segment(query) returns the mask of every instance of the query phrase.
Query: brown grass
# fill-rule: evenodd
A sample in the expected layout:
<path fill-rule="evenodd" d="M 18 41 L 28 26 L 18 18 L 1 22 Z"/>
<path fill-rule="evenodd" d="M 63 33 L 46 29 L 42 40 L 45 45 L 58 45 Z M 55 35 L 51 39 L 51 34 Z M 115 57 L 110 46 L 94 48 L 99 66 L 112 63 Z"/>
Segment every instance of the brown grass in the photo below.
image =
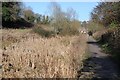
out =
<path fill-rule="evenodd" d="M 31 36 L 27 36 L 30 35 L 32 36 L 33 35 L 29 34 L 31 30 L 32 29 L 6 29 L 2 30 L 2 28 L 0 31 L 2 36 L 0 37 L 1 43 L 0 44 L 0 48 L 2 48 L 3 50 L 3 48 L 8 46 L 12 43 L 15 43 L 20 42 L 21 39 L 24 39 Z"/>
<path fill-rule="evenodd" d="M 19 78 L 30 77 L 51 78 L 57 78 L 55 77 L 64 78 L 75 78 L 77 74 L 77 71 L 81 69 L 82 67 L 82 61 L 84 58 L 86 46 L 86 39 L 85 35 L 73 36 L 66 36 L 62 37 L 58 36 L 50 38 L 44 38 L 37 36 L 39 35 L 28 33 L 30 32 L 22 34 L 16 34 L 22 32 L 14 30 L 11 34 L 11 31 L 6 32 L 6 34 L 10 34 L 13 38 L 13 32 L 15 36 L 22 36 L 19 39 L 19 41 L 12 43 L 6 47 L 6 48 L 3 52 L 2 57 L 3 71 L 2 76 L 6 78 Z M 26 35 L 23 34 L 29 34 L 25 36 L 27 37 L 26 38 L 22 38 L 22 37 Z M 26 30 L 25 32 L 27 32 Z"/>

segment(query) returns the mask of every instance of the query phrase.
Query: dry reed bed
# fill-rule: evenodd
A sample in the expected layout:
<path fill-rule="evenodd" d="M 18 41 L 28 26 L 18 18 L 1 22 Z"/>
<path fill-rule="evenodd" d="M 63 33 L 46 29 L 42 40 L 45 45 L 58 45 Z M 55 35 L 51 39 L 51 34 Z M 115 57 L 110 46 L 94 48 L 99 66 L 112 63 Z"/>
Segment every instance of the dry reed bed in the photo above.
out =
<path fill-rule="evenodd" d="M 13 43 L 7 47 L 6 46 L 6 50 L 3 51 L 2 58 L 3 56 L 2 60 L 3 66 L 2 65 L 3 71 L 2 76 L 6 78 L 18 78 L 30 77 L 51 78 L 57 78 L 55 77 L 64 78 L 75 78 L 77 74 L 77 69 L 78 71 L 81 67 L 82 69 L 82 61 L 84 57 L 85 53 L 86 44 L 86 39 L 85 35 L 75 36 L 70 36 L 72 37 L 67 36 L 63 37 L 42 38 L 37 36 L 32 36 L 28 35 L 31 36 L 24 39 L 21 39 L 20 42 Z"/>
<path fill-rule="evenodd" d="M 35 34 L 30 33 L 31 31 L 31 29 L 2 29 L 0 30 L 1 34 L 0 41 L 1 39 L 0 48 L 2 48 L 2 49 L 8 46 L 12 43 L 16 43 L 20 42 L 21 39 L 26 39 L 28 37 L 35 36 Z"/>

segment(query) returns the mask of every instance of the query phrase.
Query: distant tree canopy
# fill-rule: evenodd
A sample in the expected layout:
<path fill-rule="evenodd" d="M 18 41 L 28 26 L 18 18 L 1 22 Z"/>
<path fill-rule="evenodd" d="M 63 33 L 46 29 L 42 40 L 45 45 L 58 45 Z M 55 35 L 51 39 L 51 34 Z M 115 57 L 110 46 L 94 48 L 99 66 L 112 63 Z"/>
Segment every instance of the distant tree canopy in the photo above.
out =
<path fill-rule="evenodd" d="M 84 20 L 81 24 L 82 27 L 87 27 L 87 22 L 85 21 Z"/>
<path fill-rule="evenodd" d="M 99 5 L 95 7 L 91 14 L 91 18 L 94 22 L 98 22 L 103 24 L 104 26 L 108 26 L 112 23 L 119 24 L 120 22 L 120 2 L 101 2 L 98 4 Z"/>
<path fill-rule="evenodd" d="M 25 7 L 24 6 L 22 2 L 3 2 L 2 5 L 2 25 L 4 29 L 4 27 L 11 28 L 21 28 L 22 26 L 26 27 L 24 26 L 28 27 L 32 26 L 34 23 L 49 24 L 51 19 L 49 16 L 45 15 L 37 14 L 33 12 L 31 8 Z"/>
<path fill-rule="evenodd" d="M 26 25 L 29 27 L 32 26 L 32 25 L 28 23 L 22 18 L 21 18 L 23 7 L 22 9 L 23 3 L 21 2 L 3 2 L 2 5 L 2 24 L 3 28 L 20 28 Z"/>
<path fill-rule="evenodd" d="M 20 2 L 3 2 L 2 5 L 2 20 L 5 21 L 15 21 L 20 18 L 21 8 L 22 3 Z"/>
<path fill-rule="evenodd" d="M 35 18 L 34 16 L 34 12 L 30 9 L 27 9 L 23 10 L 23 15 L 25 20 L 29 22 L 34 22 Z"/>

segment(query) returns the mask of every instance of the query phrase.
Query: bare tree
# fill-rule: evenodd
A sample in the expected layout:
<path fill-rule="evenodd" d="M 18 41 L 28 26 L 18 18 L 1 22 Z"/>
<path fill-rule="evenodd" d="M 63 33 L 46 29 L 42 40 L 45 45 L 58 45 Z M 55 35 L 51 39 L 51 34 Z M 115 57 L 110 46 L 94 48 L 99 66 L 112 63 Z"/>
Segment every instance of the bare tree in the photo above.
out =
<path fill-rule="evenodd" d="M 76 19 L 77 15 L 76 11 L 72 8 L 68 8 L 66 13 L 67 19 L 71 20 L 71 21 Z"/>
<path fill-rule="evenodd" d="M 68 34 L 72 32 L 73 29 L 75 31 L 73 31 L 74 33 L 77 28 L 75 27 L 76 23 L 75 20 L 76 22 L 75 18 L 76 20 L 76 11 L 74 9 L 70 8 L 66 11 L 67 12 L 62 11 L 61 7 L 58 3 L 54 2 L 51 3 L 51 7 L 52 15 L 51 15 L 53 18 L 52 23 L 51 23 L 54 28 L 55 33 L 60 34 Z"/>

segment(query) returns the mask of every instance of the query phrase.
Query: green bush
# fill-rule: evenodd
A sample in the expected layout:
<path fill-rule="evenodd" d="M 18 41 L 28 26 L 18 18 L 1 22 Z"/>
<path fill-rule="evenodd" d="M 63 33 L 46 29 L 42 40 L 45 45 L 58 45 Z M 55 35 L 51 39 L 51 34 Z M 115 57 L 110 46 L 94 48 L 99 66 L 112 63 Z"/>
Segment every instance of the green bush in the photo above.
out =
<path fill-rule="evenodd" d="M 79 33 L 78 28 L 79 30 L 80 24 L 80 22 L 76 21 L 72 21 L 62 20 L 64 21 L 60 21 L 58 22 L 52 23 L 52 25 L 54 28 L 54 32 L 58 35 L 64 36 L 67 35 L 71 36 L 72 35 L 78 35 Z"/>
<path fill-rule="evenodd" d="M 115 28 L 110 37 L 109 44 L 111 45 L 112 51 L 116 53 L 117 54 L 119 54 L 120 52 L 120 26 L 119 28 Z"/>
<path fill-rule="evenodd" d="M 79 33 L 78 28 L 66 26 L 60 27 L 56 27 L 53 29 L 49 29 L 51 28 L 53 28 L 48 25 L 47 26 L 43 25 L 45 26 L 42 25 L 41 27 L 39 23 L 39 25 L 35 25 L 35 27 L 33 27 L 33 32 L 34 32 L 42 36 L 43 37 L 54 37 L 55 35 L 64 36 L 69 35 L 67 36 L 78 35 Z M 43 28 L 48 28 L 46 29 Z"/>
<path fill-rule="evenodd" d="M 120 27 L 115 27 L 117 28 L 112 28 L 108 29 L 106 33 L 102 35 L 102 36 L 99 42 L 102 46 L 102 50 L 106 52 L 107 53 L 111 54 L 115 60 L 117 60 L 120 64 L 119 59 L 120 61 Z"/>
<path fill-rule="evenodd" d="M 33 30 L 34 32 L 42 36 L 43 37 L 49 37 L 54 36 L 54 32 L 52 31 L 48 31 L 44 29 L 41 27 L 34 27 Z"/>
<path fill-rule="evenodd" d="M 102 45 L 102 50 L 106 52 L 106 53 L 110 53 L 112 49 L 111 49 L 109 44 L 107 43 L 106 43 Z"/>

